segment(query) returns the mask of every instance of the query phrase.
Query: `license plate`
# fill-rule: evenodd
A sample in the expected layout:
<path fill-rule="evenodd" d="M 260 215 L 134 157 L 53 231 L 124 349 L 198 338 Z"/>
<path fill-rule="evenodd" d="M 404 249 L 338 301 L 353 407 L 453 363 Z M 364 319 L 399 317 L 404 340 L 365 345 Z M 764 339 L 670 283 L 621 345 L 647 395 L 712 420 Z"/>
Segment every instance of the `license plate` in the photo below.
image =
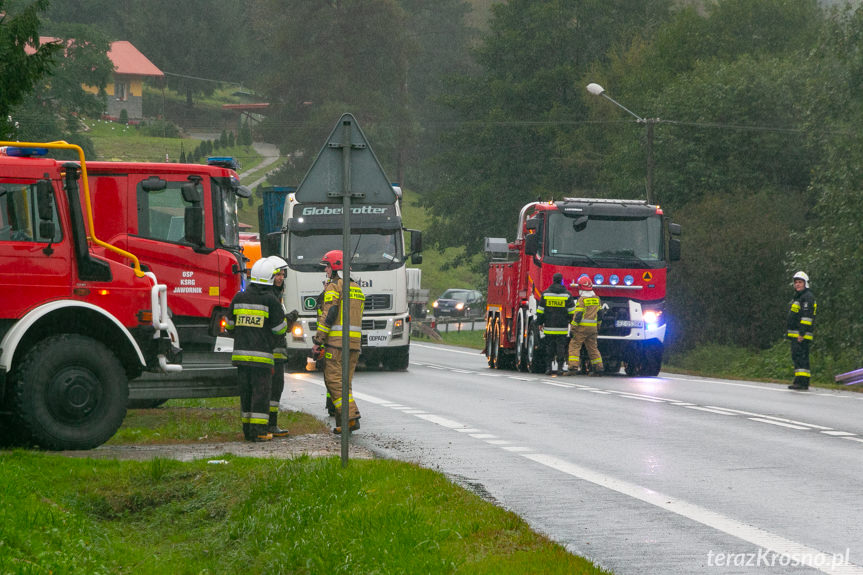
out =
<path fill-rule="evenodd" d="M 376 346 L 385 346 L 389 341 L 389 333 L 385 330 L 373 330 L 365 333 L 367 342 L 367 345 L 371 347 Z"/>
<path fill-rule="evenodd" d="M 643 328 L 643 321 L 639 320 L 615 320 L 615 327 L 630 328 Z"/>

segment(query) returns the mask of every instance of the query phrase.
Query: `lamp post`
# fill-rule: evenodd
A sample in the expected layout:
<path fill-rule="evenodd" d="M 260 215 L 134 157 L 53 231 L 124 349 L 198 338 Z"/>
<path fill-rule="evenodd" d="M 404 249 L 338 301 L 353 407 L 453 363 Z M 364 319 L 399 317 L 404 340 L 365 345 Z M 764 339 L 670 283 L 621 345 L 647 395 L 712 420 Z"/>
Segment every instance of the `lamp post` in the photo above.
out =
<path fill-rule="evenodd" d="M 638 123 L 646 125 L 647 129 L 647 156 L 646 189 L 647 203 L 651 205 L 653 194 L 653 170 L 654 166 L 653 155 L 653 143 L 654 125 L 662 121 L 658 118 L 645 118 L 640 116 L 627 108 L 609 96 L 601 85 L 594 83 L 589 83 L 586 88 L 593 95 L 603 97 L 636 118 Z"/>

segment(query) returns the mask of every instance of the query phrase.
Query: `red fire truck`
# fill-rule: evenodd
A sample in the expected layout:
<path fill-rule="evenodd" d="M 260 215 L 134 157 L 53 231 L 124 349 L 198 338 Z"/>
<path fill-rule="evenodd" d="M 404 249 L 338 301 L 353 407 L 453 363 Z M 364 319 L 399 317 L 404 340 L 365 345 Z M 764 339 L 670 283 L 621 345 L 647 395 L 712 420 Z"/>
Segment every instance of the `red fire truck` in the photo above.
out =
<path fill-rule="evenodd" d="M 241 245 L 236 198 L 250 198 L 251 191 L 240 184 L 231 157 L 209 158 L 208 165 L 158 163 L 88 162 L 87 166 L 92 193 L 95 231 L 99 236 L 125 250 L 134 252 L 167 286 L 167 302 L 183 346 L 183 372 L 179 374 L 145 374 L 130 383 L 131 406 L 143 407 L 156 405 L 169 398 L 233 396 L 237 394 L 235 367 L 231 366 L 229 353 L 214 353 L 216 338 L 220 332 L 220 321 L 226 314 L 232 298 L 243 287 L 246 267 Z"/>
<path fill-rule="evenodd" d="M 571 293 L 578 297 L 577 280 L 583 276 L 589 277 L 603 305 L 602 320 L 599 329 L 599 345 L 606 371 L 615 374 L 623 365 L 628 375 L 655 376 L 660 372 L 667 319 L 665 314 L 666 282 L 669 263 L 680 258 L 680 226 L 670 222 L 659 207 L 637 200 L 566 198 L 560 201 L 528 203 L 520 211 L 515 242 L 509 243 L 503 238 L 487 238 L 485 249 L 493 256 L 489 271 L 485 353 L 490 367 L 501 368 L 512 366 L 522 371 L 541 372 L 546 369 L 546 358 L 536 322 L 536 306 L 555 273 L 561 273 Z M 581 367 L 569 365 L 570 371 Z"/>
<path fill-rule="evenodd" d="M 0 142 L 0 255 L 0 438 L 0 442 L 31 442 L 48 449 L 87 449 L 100 445 L 114 434 L 125 416 L 129 381 L 146 371 L 179 372 L 179 340 L 167 311 L 167 287 L 157 281 L 155 273 L 143 269 L 137 256 L 97 237 L 94 232 L 86 164 L 80 147 L 60 142 L 45 144 Z M 46 158 L 49 150 L 73 150 L 80 160 L 69 162 Z"/>

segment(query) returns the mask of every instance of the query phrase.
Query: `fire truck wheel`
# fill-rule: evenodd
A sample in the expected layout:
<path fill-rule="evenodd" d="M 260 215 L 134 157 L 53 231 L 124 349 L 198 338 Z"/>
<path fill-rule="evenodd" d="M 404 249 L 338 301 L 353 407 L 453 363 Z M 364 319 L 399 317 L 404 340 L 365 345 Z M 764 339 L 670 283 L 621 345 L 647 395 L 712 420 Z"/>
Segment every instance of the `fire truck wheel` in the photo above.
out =
<path fill-rule="evenodd" d="M 64 334 L 44 339 L 29 351 L 16 371 L 14 400 L 17 416 L 34 444 L 52 450 L 91 449 L 107 441 L 120 426 L 125 416 L 128 399 L 128 382 L 122 364 L 105 345 L 91 338 L 75 334 Z"/>

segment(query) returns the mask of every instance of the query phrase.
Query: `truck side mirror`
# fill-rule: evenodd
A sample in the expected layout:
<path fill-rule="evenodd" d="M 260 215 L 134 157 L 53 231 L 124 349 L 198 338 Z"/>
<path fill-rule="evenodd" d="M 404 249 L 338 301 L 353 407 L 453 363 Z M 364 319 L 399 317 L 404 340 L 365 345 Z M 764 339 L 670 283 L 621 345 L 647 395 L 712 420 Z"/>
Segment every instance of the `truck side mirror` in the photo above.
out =
<path fill-rule="evenodd" d="M 196 184 L 193 182 L 182 183 L 181 190 L 182 196 L 184 201 L 188 203 L 195 204 L 200 204 L 201 200 L 201 195 L 198 189 Z"/>
<path fill-rule="evenodd" d="M 167 181 L 156 176 L 150 176 L 145 180 L 141 182 L 142 189 L 146 192 L 160 191 L 166 189 L 167 185 Z"/>
<path fill-rule="evenodd" d="M 673 223 L 669 223 L 669 231 L 672 236 L 680 236 L 681 234 L 681 225 L 679 224 Z"/>
<path fill-rule="evenodd" d="M 681 259 L 681 244 L 679 239 L 675 238 L 671 238 L 669 241 L 669 261 L 677 261 Z"/>
<path fill-rule="evenodd" d="M 184 230 L 185 240 L 191 244 L 197 246 L 204 246 L 203 229 L 203 208 L 199 205 L 185 207 L 184 216 Z"/>
<path fill-rule="evenodd" d="M 534 233 L 526 236 L 525 239 L 524 250 L 526 255 L 533 256 L 537 254 L 539 246 L 539 238 L 538 234 Z"/>
<path fill-rule="evenodd" d="M 37 183 L 37 193 L 38 211 L 39 219 L 44 222 L 53 222 L 53 188 L 50 180 L 39 180 Z M 49 235 L 53 238 L 53 233 Z"/>
<path fill-rule="evenodd" d="M 577 232 L 581 232 L 586 228 L 588 221 L 588 216 L 583 215 L 576 218 L 573 223 L 573 229 Z"/>
<path fill-rule="evenodd" d="M 267 257 L 271 255 L 278 255 L 279 251 L 280 243 L 282 233 L 281 231 L 277 231 L 266 234 L 262 237 L 261 244 L 262 257 Z"/>

